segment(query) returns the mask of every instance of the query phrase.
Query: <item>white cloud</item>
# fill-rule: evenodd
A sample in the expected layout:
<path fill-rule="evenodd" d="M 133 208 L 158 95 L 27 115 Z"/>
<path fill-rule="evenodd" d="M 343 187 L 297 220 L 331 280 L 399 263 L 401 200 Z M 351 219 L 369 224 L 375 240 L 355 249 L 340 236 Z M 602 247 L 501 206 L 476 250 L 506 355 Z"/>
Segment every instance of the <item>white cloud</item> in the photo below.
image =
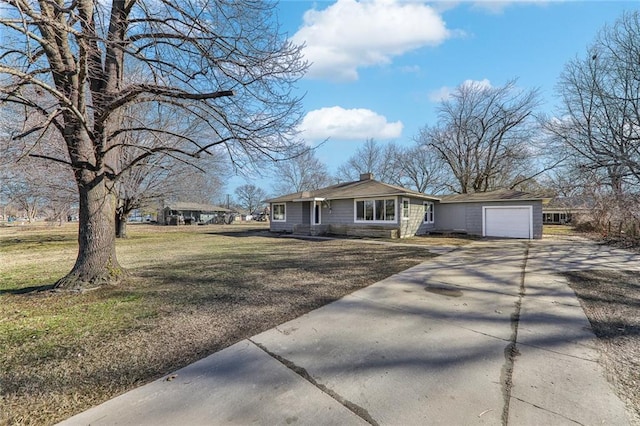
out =
<path fill-rule="evenodd" d="M 456 89 L 448 86 L 444 86 L 440 88 L 429 93 L 428 97 L 430 101 L 435 102 L 441 102 L 449 99 L 451 95 Z M 475 86 L 481 88 L 486 88 L 488 89 L 492 87 L 491 83 L 488 79 L 478 80 L 472 80 L 468 79 L 463 82 L 460 86 Z"/>
<path fill-rule="evenodd" d="M 358 68 L 390 63 L 393 57 L 424 46 L 439 44 L 451 35 L 440 15 L 433 7 L 417 2 L 407 2 L 391 0 L 340 0 L 323 10 L 310 9 L 304 15 L 304 24 L 292 38 L 296 44 L 306 43 L 305 56 L 312 64 L 308 73 L 308 77 L 327 78 L 337 80 L 356 80 L 358 76 Z"/>
<path fill-rule="evenodd" d="M 503 13 L 505 9 L 509 6 L 513 4 L 526 4 L 543 5 L 547 5 L 550 0 L 484 0 L 474 0 L 473 4 L 475 8 L 482 9 L 490 13 L 497 14 Z M 551 0 L 554 1 L 559 2 L 564 0 Z"/>
<path fill-rule="evenodd" d="M 449 86 L 444 86 L 440 88 L 429 93 L 428 97 L 430 101 L 435 102 L 440 102 L 449 99 L 449 98 L 451 94 L 452 90 Z"/>
<path fill-rule="evenodd" d="M 345 109 L 338 106 L 327 107 L 308 112 L 301 123 L 302 137 L 308 141 L 330 138 L 342 140 L 361 140 L 369 138 L 380 139 L 391 139 L 400 137 L 403 127 L 402 121 L 388 122 L 386 118 L 368 109 Z"/>

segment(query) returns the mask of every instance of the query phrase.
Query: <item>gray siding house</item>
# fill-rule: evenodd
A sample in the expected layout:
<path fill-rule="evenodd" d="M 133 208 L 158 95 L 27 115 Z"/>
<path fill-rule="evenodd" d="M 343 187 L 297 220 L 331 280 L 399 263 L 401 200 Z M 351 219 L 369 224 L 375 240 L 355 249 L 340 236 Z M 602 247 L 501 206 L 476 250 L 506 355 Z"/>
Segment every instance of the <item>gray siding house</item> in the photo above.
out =
<path fill-rule="evenodd" d="M 284 232 L 313 235 L 328 234 L 354 236 L 372 236 L 394 238 L 399 238 L 427 232 L 433 228 L 434 205 L 438 198 L 395 186 L 376 181 L 371 174 L 362 174 L 359 181 L 343 183 L 312 191 L 295 193 L 267 200 L 270 204 L 270 228 L 272 232 Z"/>
<path fill-rule="evenodd" d="M 497 191 L 479 194 L 466 194 L 437 197 L 424 194 L 374 180 L 372 174 L 363 174 L 358 181 L 343 183 L 312 191 L 299 192 L 267 200 L 270 204 L 270 231 L 311 235 L 336 235 L 399 238 L 436 232 L 454 232 L 482 236 L 521 238 L 542 238 L 542 199 L 517 191 Z"/>

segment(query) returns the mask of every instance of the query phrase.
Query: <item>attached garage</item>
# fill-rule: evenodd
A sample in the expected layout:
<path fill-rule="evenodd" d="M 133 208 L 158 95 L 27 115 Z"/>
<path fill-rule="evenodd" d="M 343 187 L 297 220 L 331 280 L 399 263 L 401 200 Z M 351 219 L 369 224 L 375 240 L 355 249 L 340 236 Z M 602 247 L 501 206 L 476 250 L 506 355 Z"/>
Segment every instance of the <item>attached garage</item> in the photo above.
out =
<path fill-rule="evenodd" d="M 464 233 L 486 237 L 533 239 L 542 238 L 542 204 L 549 201 L 547 199 L 523 192 L 508 190 L 499 190 L 491 192 L 443 196 L 435 207 L 435 230 L 441 232 Z"/>
<path fill-rule="evenodd" d="M 529 239 L 533 238 L 533 210 L 532 206 L 483 206 L 483 236 L 492 237 L 519 238 L 524 238 Z"/>

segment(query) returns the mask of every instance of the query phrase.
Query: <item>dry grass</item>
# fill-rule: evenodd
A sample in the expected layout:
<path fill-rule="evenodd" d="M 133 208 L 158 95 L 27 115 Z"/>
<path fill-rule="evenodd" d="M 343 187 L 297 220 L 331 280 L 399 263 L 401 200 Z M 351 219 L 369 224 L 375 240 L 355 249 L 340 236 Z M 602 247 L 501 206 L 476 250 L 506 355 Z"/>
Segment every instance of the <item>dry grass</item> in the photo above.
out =
<path fill-rule="evenodd" d="M 74 227 L 33 228 L 0 228 L 0 345 L 3 355 L 0 361 L 0 424 L 51 424 L 134 387 L 159 377 L 238 341 L 279 324 L 427 259 L 431 256 L 427 248 L 368 244 L 346 240 L 308 241 L 270 236 L 265 230 L 233 225 L 221 226 L 164 227 L 138 225 L 129 227 L 130 239 L 118 241 L 118 260 L 131 272 L 128 281 L 122 286 L 75 295 L 32 290 L 46 288 L 71 269 L 78 246 Z"/>
<path fill-rule="evenodd" d="M 613 271 L 596 270 L 567 273 L 571 285 L 576 293 L 597 337 L 606 373 L 621 399 L 625 401 L 631 412 L 635 413 L 635 424 L 640 425 L 640 278 L 636 271 Z"/>
<path fill-rule="evenodd" d="M 577 232 L 573 226 L 567 225 L 543 225 L 543 235 L 565 236 L 580 235 L 582 233 Z"/>

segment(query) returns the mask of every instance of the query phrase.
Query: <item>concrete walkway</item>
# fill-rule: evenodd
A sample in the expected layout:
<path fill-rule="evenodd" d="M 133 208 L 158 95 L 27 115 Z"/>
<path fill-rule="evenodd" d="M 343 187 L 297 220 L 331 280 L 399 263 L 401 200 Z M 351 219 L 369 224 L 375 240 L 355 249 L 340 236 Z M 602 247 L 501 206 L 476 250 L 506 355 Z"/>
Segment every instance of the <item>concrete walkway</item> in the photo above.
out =
<path fill-rule="evenodd" d="M 594 268 L 640 269 L 640 256 L 583 241 L 547 240 L 533 242 L 500 240 L 478 242 L 443 255 L 356 292 L 336 302 L 229 347 L 164 378 L 127 393 L 65 421 L 64 425 L 142 424 L 146 425 L 291 424 L 469 425 L 473 424 L 508 425 L 630 424 L 630 418 L 603 375 L 590 326 L 573 292 L 559 271 Z"/>

